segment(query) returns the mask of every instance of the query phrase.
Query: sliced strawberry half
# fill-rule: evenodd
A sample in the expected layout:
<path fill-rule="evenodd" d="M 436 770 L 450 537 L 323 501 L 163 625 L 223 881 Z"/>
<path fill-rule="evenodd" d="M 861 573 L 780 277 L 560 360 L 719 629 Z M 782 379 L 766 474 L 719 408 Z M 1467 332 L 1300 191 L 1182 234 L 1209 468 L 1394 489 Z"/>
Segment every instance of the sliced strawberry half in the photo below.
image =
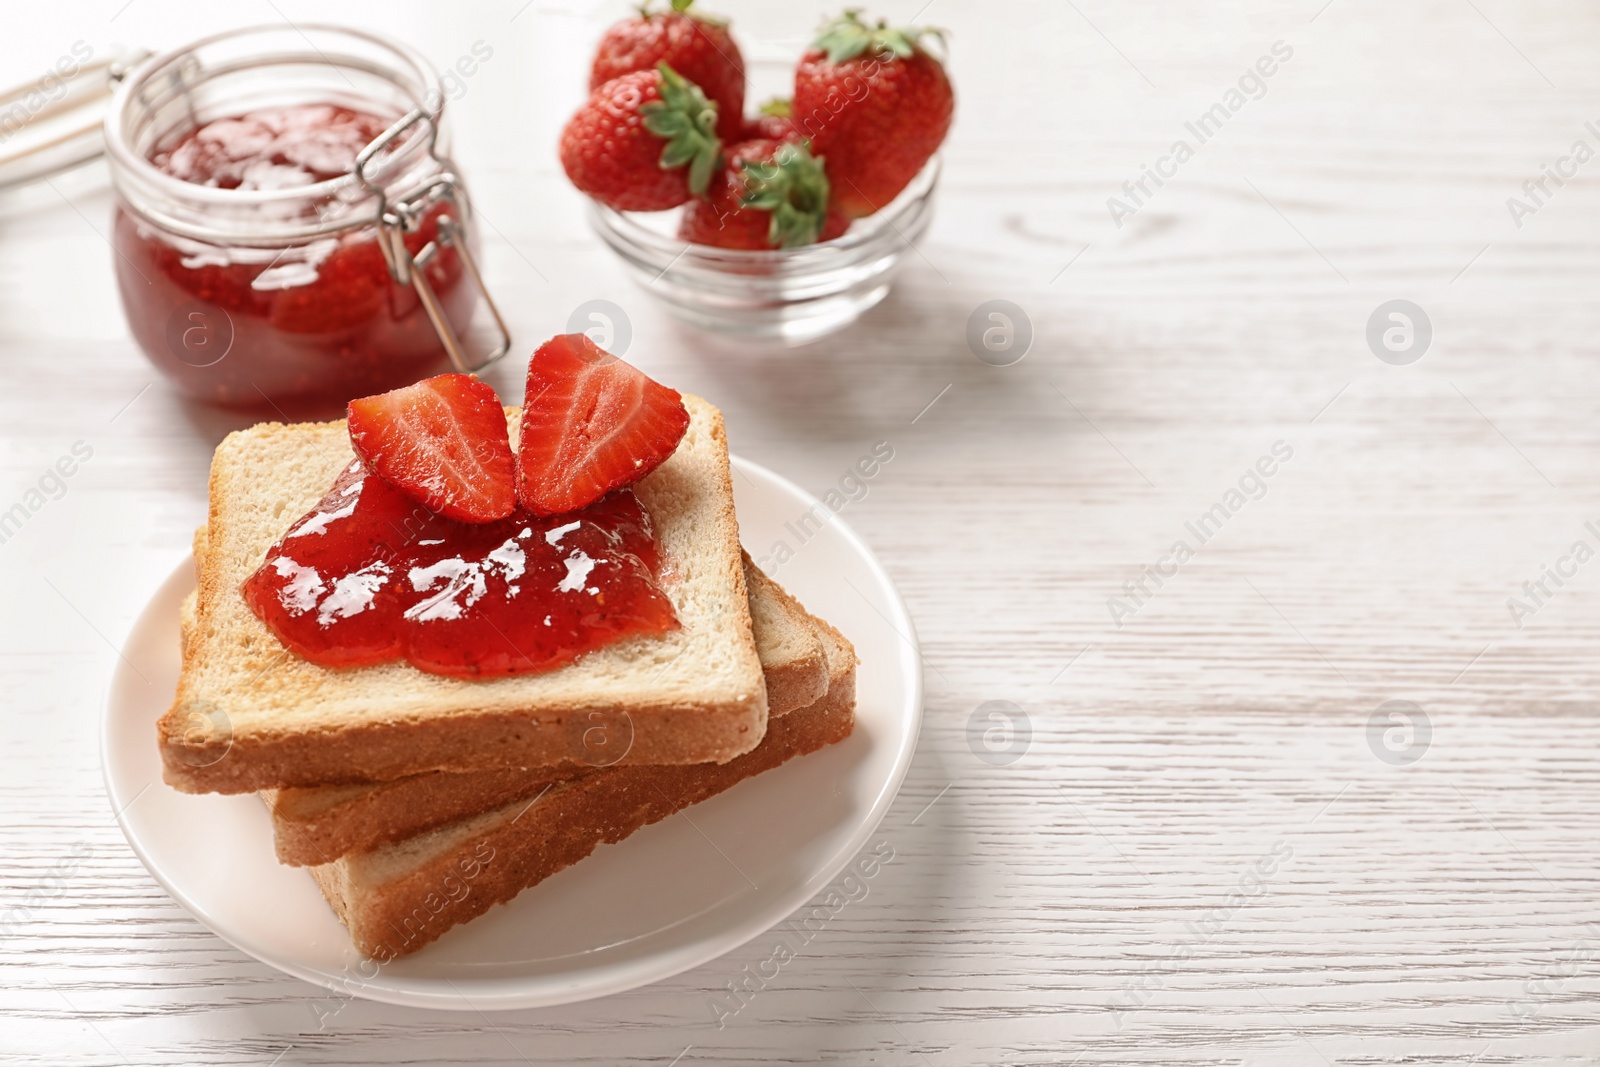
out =
<path fill-rule="evenodd" d="M 517 492 L 523 506 L 536 515 L 563 513 L 585 507 L 611 491 L 638 482 L 672 455 L 687 429 L 689 417 L 679 393 L 652 380 L 642 372 L 595 345 L 584 333 L 555 336 L 536 351 L 529 365 L 518 458 Z"/>
<path fill-rule="evenodd" d="M 470 375 L 455 373 L 438 376 L 389 392 L 349 402 L 348 427 L 353 449 L 373 473 L 442 516 L 464 522 L 485 523 L 508 517 L 516 507 L 514 467 L 504 410 L 493 388 Z"/>

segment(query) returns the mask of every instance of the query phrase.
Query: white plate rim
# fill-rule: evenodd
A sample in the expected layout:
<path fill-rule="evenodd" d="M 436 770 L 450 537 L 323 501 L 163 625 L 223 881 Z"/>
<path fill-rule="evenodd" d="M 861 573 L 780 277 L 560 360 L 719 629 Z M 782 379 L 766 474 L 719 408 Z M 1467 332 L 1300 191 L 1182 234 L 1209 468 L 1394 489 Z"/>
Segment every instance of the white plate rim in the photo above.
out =
<path fill-rule="evenodd" d="M 180 562 L 157 586 L 117 647 L 117 658 L 103 698 L 99 726 L 102 781 L 115 818 L 130 848 L 153 878 L 190 914 L 223 941 L 281 972 L 338 993 L 394 1005 L 465 1011 L 498 1010 L 558 1006 L 616 994 L 662 981 L 735 951 L 791 915 L 836 877 L 869 841 L 895 801 L 914 755 L 921 728 L 923 696 L 920 646 L 909 611 L 878 556 L 842 518 L 833 513 L 828 524 L 865 564 L 885 598 L 889 612 L 885 620 L 899 635 L 903 695 L 892 740 L 895 748 L 889 773 L 879 784 L 871 804 L 842 846 L 747 920 L 691 944 L 675 946 L 631 964 L 585 972 L 586 981 L 563 980 L 562 974 L 499 980 L 510 988 L 501 993 L 476 989 L 470 1003 L 464 995 L 409 988 L 403 979 L 348 981 L 304 965 L 270 945 L 260 943 L 233 930 L 224 931 L 199 900 L 172 881 L 151 856 L 126 814 L 136 796 L 120 804 L 110 744 L 112 719 L 117 715 L 117 694 L 132 667 L 122 653 L 136 634 L 142 632 L 158 592 L 174 579 L 186 562 Z M 792 481 L 752 461 L 730 454 L 733 472 L 759 479 L 793 498 L 804 512 L 823 504 Z"/>

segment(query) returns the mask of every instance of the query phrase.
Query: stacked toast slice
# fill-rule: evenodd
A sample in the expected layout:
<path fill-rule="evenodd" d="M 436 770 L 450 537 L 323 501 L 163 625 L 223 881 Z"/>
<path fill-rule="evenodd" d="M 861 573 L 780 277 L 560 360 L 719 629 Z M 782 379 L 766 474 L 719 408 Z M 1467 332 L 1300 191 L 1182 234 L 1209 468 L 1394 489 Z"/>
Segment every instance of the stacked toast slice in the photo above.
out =
<path fill-rule="evenodd" d="M 188 792 L 259 792 L 271 811 L 278 857 L 285 864 L 308 867 L 361 952 L 380 960 L 415 951 L 449 929 L 633 832 L 793 758 L 844 739 L 853 728 L 855 653 L 847 640 L 759 571 L 740 548 L 721 413 L 705 401 L 685 396 L 690 427 L 673 455 L 633 487 L 659 544 L 661 585 L 681 625 L 669 633 L 625 638 L 548 672 L 489 679 L 444 678 L 398 662 L 356 667 L 322 667 L 292 654 L 248 607 L 239 589 L 267 552 L 353 460 L 344 423 L 262 425 L 228 436 L 213 459 L 209 519 L 194 539 L 198 589 L 183 608 L 183 671 L 174 704 L 158 726 L 167 782 Z M 507 408 L 508 429 L 515 440 L 519 412 Z"/>

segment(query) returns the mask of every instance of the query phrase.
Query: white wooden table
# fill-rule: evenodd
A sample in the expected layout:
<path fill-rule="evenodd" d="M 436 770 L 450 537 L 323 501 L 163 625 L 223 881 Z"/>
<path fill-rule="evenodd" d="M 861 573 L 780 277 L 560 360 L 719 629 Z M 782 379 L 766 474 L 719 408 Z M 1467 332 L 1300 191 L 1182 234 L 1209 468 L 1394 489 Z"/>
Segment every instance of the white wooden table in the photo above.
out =
<path fill-rule="evenodd" d="M 911 606 L 926 650 L 926 728 L 908 783 L 881 831 L 897 858 L 796 960 L 719 1030 L 709 1003 L 763 951 L 761 942 L 670 981 L 596 1003 L 486 1017 L 351 1003 L 319 1029 L 319 991 L 258 964 L 205 931 L 160 890 L 125 846 L 100 787 L 96 719 L 117 643 L 202 516 L 209 449 L 238 419 L 177 401 L 127 339 L 113 288 L 104 171 L 93 167 L 0 200 L 0 507 L 8 507 L 79 440 L 94 456 L 0 551 L 5 712 L 0 719 L 0 1060 L 34 1064 L 717 1064 L 1600 1063 L 1600 562 L 1560 562 L 1600 526 L 1600 162 L 1591 162 L 1517 225 L 1506 203 L 1581 139 L 1600 149 L 1600 10 L 1581 0 L 1355 0 L 1168 4 L 933 1 L 921 18 L 950 28 L 959 105 L 935 227 L 887 303 L 842 337 L 791 353 L 742 351 L 673 326 L 591 237 L 554 161 L 554 135 L 580 95 L 588 45 L 625 4 L 546 0 L 440 5 L 283 0 L 261 5 L 88 0 L 13 11 L 0 50 L 7 82 L 41 72 L 76 41 L 163 46 L 244 20 L 323 18 L 385 27 L 447 65 L 481 39 L 494 49 L 457 102 L 461 155 L 486 218 L 488 274 L 524 346 L 557 331 L 585 299 L 615 300 L 633 320 L 633 360 L 724 405 L 736 450 L 822 492 L 879 439 L 896 455 L 844 517 L 879 551 Z M 1119 229 L 1106 202 L 1162 156 L 1280 40 L 1294 53 Z M 775 90 L 819 12 L 805 5 L 729 0 L 762 92 Z M 1035 331 L 1027 358 L 1004 368 L 978 361 L 964 340 L 970 312 L 990 298 L 1020 304 Z M 1420 361 L 1390 366 L 1368 348 L 1367 318 L 1391 298 L 1423 307 L 1434 335 Z M 1032 739 L 1013 763 L 985 762 L 969 743 L 969 718 L 988 700 L 1023 708 Z M 1233 512 L 1225 495 L 1278 442 L 1293 453 Z M 1148 564 L 1168 573 L 1127 615 L 1107 606 Z M 1395 699 L 1422 709 L 1429 730 L 1382 732 Z M 1536 605 L 1522 590 L 1548 565 L 1576 572 Z M 1184 526 L 1221 501 L 1227 520 L 1203 544 Z M 920 0 L 892 0 L 884 13 L 910 19 Z M 515 359 L 493 376 L 515 396 Z M 1514 620 L 1509 597 L 1538 610 Z"/>

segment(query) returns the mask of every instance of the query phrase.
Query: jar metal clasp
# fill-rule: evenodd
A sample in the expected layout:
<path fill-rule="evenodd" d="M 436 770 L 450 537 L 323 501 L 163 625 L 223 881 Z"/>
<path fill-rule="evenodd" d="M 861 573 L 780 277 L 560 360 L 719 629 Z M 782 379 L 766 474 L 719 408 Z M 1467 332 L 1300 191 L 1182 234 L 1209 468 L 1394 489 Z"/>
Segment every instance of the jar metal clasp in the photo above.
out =
<path fill-rule="evenodd" d="M 395 283 L 414 287 L 455 369 L 463 373 L 475 373 L 503 357 L 511 347 L 511 335 L 488 289 L 469 245 L 470 205 L 449 161 L 437 154 L 437 126 L 432 114 L 417 107 L 391 126 L 358 154 L 354 167 L 355 180 L 377 200 L 378 242 Z M 486 354 L 473 358 L 445 314 L 444 307 L 426 276 L 425 269 L 447 245 L 455 250 L 491 315 L 500 340 Z M 415 125 L 424 124 L 428 155 L 440 163 L 442 169 L 417 187 L 392 198 L 374 175 L 390 160 L 389 152 Z M 446 208 L 436 216 L 437 236 L 414 255 L 406 247 L 404 235 L 418 231 L 427 212 L 442 202 Z"/>

